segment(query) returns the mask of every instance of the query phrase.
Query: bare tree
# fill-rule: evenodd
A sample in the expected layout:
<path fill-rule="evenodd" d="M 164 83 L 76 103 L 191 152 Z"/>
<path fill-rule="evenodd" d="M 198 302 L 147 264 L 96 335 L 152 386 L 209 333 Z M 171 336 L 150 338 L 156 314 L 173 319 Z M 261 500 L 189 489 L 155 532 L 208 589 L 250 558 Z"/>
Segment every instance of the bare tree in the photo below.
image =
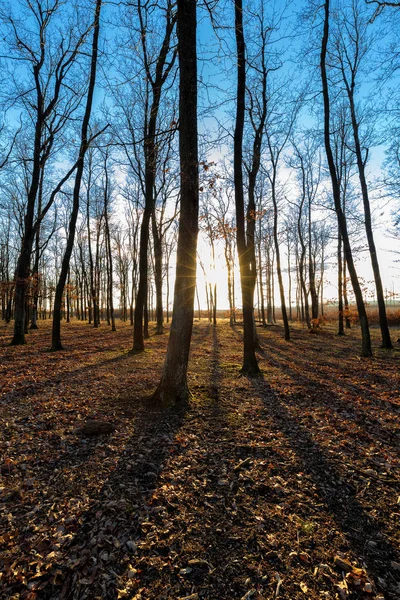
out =
<path fill-rule="evenodd" d="M 256 375 L 260 372 L 255 352 L 254 327 L 254 292 L 256 280 L 256 267 L 254 243 L 255 215 L 255 196 L 249 197 L 248 204 L 245 217 L 245 206 L 243 172 L 243 140 L 245 120 L 246 96 L 246 50 L 243 26 L 243 9 L 242 0 L 235 0 L 235 28 L 237 59 L 237 78 L 236 117 L 234 137 L 234 183 L 237 233 L 236 234 L 240 273 L 242 296 L 243 324 L 243 363 L 241 372 L 251 375 Z M 259 161 L 259 157 L 255 158 Z"/>
<path fill-rule="evenodd" d="M 89 127 L 96 81 L 99 36 L 100 28 L 100 16 L 102 4 L 102 0 L 96 0 L 93 24 L 93 35 L 90 66 L 89 84 L 87 93 L 85 110 L 82 121 L 80 145 L 76 166 L 76 170 L 73 194 L 73 204 L 69 224 L 69 228 L 65 251 L 62 262 L 60 275 L 56 287 L 53 312 L 52 343 L 51 347 L 53 351 L 62 349 L 61 336 L 61 310 L 63 293 L 69 270 L 69 265 L 74 243 L 79 208 L 81 184 L 83 175 L 85 158 L 86 152 L 95 138 L 103 132 L 101 131 L 90 136 L 89 131 Z"/>
<path fill-rule="evenodd" d="M 148 249 L 150 220 L 155 208 L 155 198 L 154 194 L 156 171 L 158 160 L 158 144 L 156 137 L 162 88 L 166 81 L 173 67 L 176 55 L 176 50 L 171 53 L 171 40 L 176 20 L 176 14 L 170 1 L 165 14 L 165 31 L 156 61 L 150 56 L 147 41 L 147 16 L 149 7 L 146 3 L 144 8 L 139 0 L 138 5 L 138 15 L 140 23 L 140 35 L 144 68 L 146 75 L 146 83 L 148 87 L 146 91 L 146 105 L 144 131 L 144 183 L 145 205 L 141 224 L 140 237 L 139 268 L 139 282 L 136 299 L 134 321 L 133 352 L 140 352 L 144 350 L 143 314 L 147 297 L 148 277 Z M 152 68 L 154 63 L 154 73 Z"/>
<path fill-rule="evenodd" d="M 390 336 L 386 311 L 382 281 L 372 225 L 372 220 L 368 186 L 366 174 L 366 169 L 369 153 L 369 148 L 362 145 L 361 130 L 362 123 L 356 105 L 356 96 L 358 89 L 358 75 L 363 63 L 368 56 L 370 42 L 368 32 L 369 21 L 367 15 L 363 14 L 359 0 L 352 0 L 351 6 L 348 12 L 342 12 L 339 16 L 337 35 L 335 42 L 335 53 L 349 104 L 354 147 L 357 164 L 364 209 L 364 222 L 375 283 L 383 348 L 393 348 Z"/>
<path fill-rule="evenodd" d="M 9 48 L 6 58 L 12 62 L 22 62 L 26 67 L 24 78 L 28 83 L 16 80 L 16 76 L 12 74 L 9 79 L 14 82 L 14 92 L 17 97 L 10 100 L 14 103 L 19 102 L 33 125 L 32 155 L 28 159 L 30 163 L 27 195 L 24 207 L 24 226 L 20 251 L 15 274 L 15 313 L 14 334 L 11 344 L 16 345 L 25 343 L 26 313 L 25 308 L 32 249 L 37 229 L 50 208 L 63 184 L 68 180 L 76 165 L 63 177 L 39 212 L 37 208 L 37 200 L 40 183 L 46 164 L 54 150 L 57 140 L 79 106 L 81 99 L 80 85 L 76 86 L 72 76 L 73 68 L 79 57 L 81 48 L 85 42 L 90 27 L 81 27 L 80 23 L 70 21 L 70 16 L 66 15 L 67 28 L 61 27 L 56 23 L 64 3 L 59 0 L 48 2 L 41 0 L 35 0 L 19 6 L 18 16 L 14 16 L 13 11 L 3 8 L 1 16 L 7 30 L 4 40 Z"/>
<path fill-rule="evenodd" d="M 331 180 L 335 209 L 343 242 L 345 255 L 356 299 L 362 334 L 362 341 L 361 356 L 368 357 L 372 355 L 371 341 L 367 316 L 361 288 L 355 267 L 347 227 L 346 219 L 342 209 L 341 201 L 340 187 L 332 149 L 330 129 L 331 125 L 331 114 L 329 88 L 326 64 L 329 38 L 330 0 L 325 0 L 324 7 L 323 34 L 321 46 L 320 63 L 321 76 L 323 92 L 324 112 L 324 136 L 325 148 Z"/>
<path fill-rule="evenodd" d="M 173 314 L 166 358 L 160 383 L 153 397 L 165 404 L 187 401 L 189 396 L 187 380 L 187 371 L 194 313 L 194 300 L 196 284 L 196 256 L 198 229 L 199 194 L 197 109 L 197 63 L 196 40 L 196 0 L 178 0 L 177 28 L 178 32 L 178 48 L 180 75 L 179 108 L 179 135 L 181 199 Z"/>

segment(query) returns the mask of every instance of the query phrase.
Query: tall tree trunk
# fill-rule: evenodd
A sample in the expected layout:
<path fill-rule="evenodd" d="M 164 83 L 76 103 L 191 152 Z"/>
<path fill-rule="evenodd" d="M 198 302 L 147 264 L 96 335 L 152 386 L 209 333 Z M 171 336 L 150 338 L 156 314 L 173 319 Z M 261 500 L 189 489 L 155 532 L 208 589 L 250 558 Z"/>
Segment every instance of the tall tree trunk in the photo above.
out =
<path fill-rule="evenodd" d="M 359 137 L 359 128 L 356 116 L 356 112 L 354 100 L 354 90 L 352 86 L 348 91 L 353 132 L 358 169 L 363 201 L 365 221 L 365 227 L 371 261 L 374 277 L 379 313 L 379 318 L 382 340 L 382 347 L 388 349 L 392 349 L 393 347 L 391 340 L 386 311 L 382 281 L 373 232 L 370 206 L 367 182 L 365 172 L 365 162 L 362 156 L 361 145 Z"/>
<path fill-rule="evenodd" d="M 351 329 L 351 323 L 349 315 L 349 304 L 347 290 L 347 264 L 344 256 L 343 261 L 343 297 L 344 301 L 345 319 L 345 328 L 347 329 Z"/>
<path fill-rule="evenodd" d="M 236 120 L 234 136 L 234 180 L 237 236 L 237 244 L 239 260 L 242 297 L 243 321 L 243 363 L 241 372 L 251 375 L 256 375 L 260 371 L 255 353 L 254 332 L 254 292 L 256 277 L 254 249 L 254 220 L 255 208 L 253 204 L 253 211 L 251 215 L 250 199 L 247 213 L 250 218 L 247 227 L 251 230 L 246 242 L 246 234 L 243 179 L 243 139 L 245 112 L 246 73 L 245 56 L 245 44 L 243 28 L 243 13 L 242 0 L 235 0 L 235 30 L 237 54 L 237 77 Z"/>
<path fill-rule="evenodd" d="M 41 170 L 40 161 L 43 120 L 42 109 L 43 111 L 43 98 L 39 93 L 38 104 L 38 114 L 35 129 L 34 148 L 32 166 L 32 177 L 27 199 L 27 207 L 24 219 L 24 229 L 22 238 L 21 249 L 18 259 L 15 275 L 14 318 L 14 332 L 11 345 L 21 345 L 26 343 L 25 336 L 26 321 L 28 317 L 25 312 L 26 300 L 26 295 L 29 283 L 29 278 L 31 255 L 35 235 L 34 222 L 35 203 L 40 183 L 40 174 Z"/>
<path fill-rule="evenodd" d="M 306 194 L 306 175 L 303 158 L 298 151 L 298 157 L 300 161 L 300 165 L 302 180 L 302 192 L 297 223 L 297 229 L 300 246 L 299 265 L 298 265 L 302 297 L 304 301 L 304 314 L 307 326 L 310 331 L 311 328 L 311 323 L 309 311 L 308 297 L 308 293 L 306 285 L 305 276 L 306 245 L 304 240 L 302 222 L 303 211 Z M 311 256 L 309 254 L 309 260 L 311 260 Z"/>
<path fill-rule="evenodd" d="M 106 160 L 105 161 L 105 178 L 104 201 L 104 215 L 105 223 L 106 243 L 106 247 L 108 259 L 108 277 L 107 286 L 108 294 L 109 314 L 111 322 L 112 331 L 116 332 L 113 295 L 113 266 L 111 244 L 111 238 L 109 225 L 108 206 L 109 182 Z"/>
<path fill-rule="evenodd" d="M 163 314 L 162 291 L 162 238 L 158 230 L 155 214 L 153 210 L 152 217 L 152 227 L 154 250 L 154 276 L 156 292 L 156 334 L 163 334 Z"/>
<path fill-rule="evenodd" d="M 264 296 L 263 275 L 262 263 L 261 242 L 261 231 L 260 233 L 260 238 L 258 244 L 258 248 L 259 270 L 259 285 L 260 303 L 261 321 L 263 327 L 266 327 L 265 306 Z M 261 218 L 260 221 L 261 223 Z"/>
<path fill-rule="evenodd" d="M 154 397 L 165 404 L 187 401 L 190 396 L 187 381 L 187 371 L 193 323 L 196 276 L 199 198 L 198 149 L 197 108 L 196 0 L 178 0 L 178 49 L 180 73 L 179 108 L 179 136 L 181 200 L 173 313 L 167 352 L 162 377 Z"/>
<path fill-rule="evenodd" d="M 88 136 L 89 123 L 92 107 L 96 76 L 98 48 L 98 44 L 100 25 L 100 15 L 102 0 L 96 0 L 91 60 L 91 65 L 85 112 L 83 117 L 81 133 L 81 140 L 77 165 L 73 195 L 73 205 L 70 220 L 66 247 L 62 262 L 61 270 L 55 293 L 54 307 L 53 311 L 52 344 L 51 349 L 54 351 L 62 349 L 61 336 L 61 316 L 62 298 L 67 277 L 75 237 L 76 225 L 79 208 L 80 190 L 83 173 L 85 155 L 90 143 Z"/>
<path fill-rule="evenodd" d="M 288 242 L 288 258 L 287 262 L 288 274 L 288 292 L 289 314 L 289 318 L 291 322 L 293 321 L 292 304 L 292 281 L 291 268 L 291 264 L 290 247 Z"/>
<path fill-rule="evenodd" d="M 147 332 L 145 332 L 143 323 L 148 283 L 148 253 L 150 220 L 155 207 L 154 186 L 155 182 L 158 152 L 157 151 L 158 145 L 156 141 L 156 130 L 162 87 L 172 66 L 171 62 L 166 66 L 167 57 L 170 49 L 170 40 L 176 19 L 171 16 L 171 5 L 167 9 L 167 19 L 164 39 L 156 62 L 155 77 L 151 77 L 145 43 L 146 39 L 146 30 L 142 27 L 141 31 L 146 73 L 148 79 L 152 84 L 152 99 L 148 123 L 145 124 L 144 154 L 145 160 L 144 174 L 145 196 L 145 204 L 140 233 L 139 262 L 139 281 L 135 307 L 134 320 L 133 352 L 144 352 L 144 338 L 148 336 L 148 320 L 147 324 Z M 140 20 L 141 16 L 140 8 L 139 13 Z"/>
<path fill-rule="evenodd" d="M 70 321 L 71 302 L 70 299 L 70 269 L 68 269 L 67 281 L 66 294 L 66 322 L 69 323 Z"/>
<path fill-rule="evenodd" d="M 342 262 L 343 264 L 342 247 L 342 241 L 340 231 L 338 228 L 338 245 L 337 249 L 338 267 L 338 335 L 344 335 L 344 321 L 343 298 L 343 269 Z"/>
<path fill-rule="evenodd" d="M 309 198 L 308 207 L 308 250 L 309 284 L 310 293 L 311 301 L 311 316 L 313 321 L 312 325 L 315 327 L 318 316 L 319 303 L 318 296 L 318 292 L 316 284 L 315 271 L 315 266 L 312 253 L 312 232 L 311 209 L 311 201 Z"/>
<path fill-rule="evenodd" d="M 343 242 L 345 256 L 351 279 L 357 305 L 362 335 L 362 341 L 361 356 L 366 357 L 372 356 L 372 351 L 368 320 L 362 293 L 354 263 L 348 233 L 346 219 L 341 206 L 340 187 L 335 166 L 330 137 L 330 104 L 328 82 L 326 67 L 326 59 L 329 34 L 329 20 L 330 0 L 325 0 L 325 6 L 324 29 L 321 49 L 320 66 L 323 91 L 324 111 L 324 138 L 326 154 L 331 178 L 334 203 L 341 235 Z"/>
<path fill-rule="evenodd" d="M 273 236 L 275 248 L 276 264 L 281 304 L 281 310 L 284 327 L 284 338 L 286 341 L 290 341 L 290 331 L 288 318 L 287 314 L 283 281 L 280 257 L 280 252 L 278 236 L 278 209 L 275 188 L 275 180 L 276 176 L 275 171 L 275 165 L 273 165 L 274 170 L 272 186 L 273 214 L 274 212 L 273 221 Z"/>

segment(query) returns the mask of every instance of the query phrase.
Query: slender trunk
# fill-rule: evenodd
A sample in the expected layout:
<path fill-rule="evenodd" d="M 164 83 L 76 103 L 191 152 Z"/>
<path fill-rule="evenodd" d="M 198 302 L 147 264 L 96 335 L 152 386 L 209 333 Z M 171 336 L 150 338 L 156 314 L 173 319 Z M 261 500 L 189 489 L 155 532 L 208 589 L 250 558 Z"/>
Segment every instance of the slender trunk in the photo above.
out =
<path fill-rule="evenodd" d="M 285 297 L 282 274 L 279 243 L 278 236 L 278 210 L 275 189 L 275 166 L 274 171 L 272 185 L 272 196 L 274 212 L 274 216 L 273 221 L 274 225 L 273 230 L 273 235 L 275 248 L 276 264 L 281 304 L 281 309 L 284 328 L 284 338 L 286 341 L 290 341 L 290 331 L 286 307 Z"/>
<path fill-rule="evenodd" d="M 318 291 L 316 287 L 315 272 L 315 266 L 312 253 L 312 232 L 311 209 L 311 202 L 309 199 L 308 206 L 308 257 L 309 285 L 311 301 L 311 315 L 313 322 L 313 326 L 314 328 L 318 318 L 319 301 L 318 300 Z"/>
<path fill-rule="evenodd" d="M 370 335 L 367 315 L 361 289 L 353 260 L 352 252 L 347 229 L 347 222 L 341 206 L 340 187 L 335 166 L 330 138 L 330 104 L 327 73 L 326 72 L 326 58 L 329 34 L 329 12 L 330 0 L 325 0 L 325 7 L 324 30 L 321 48 L 321 56 L 320 65 L 323 91 L 324 111 L 324 138 L 326 154 L 332 183 L 332 187 L 335 209 L 343 242 L 345 256 L 356 299 L 362 335 L 362 341 L 361 356 L 366 357 L 372 356 L 372 352 Z"/>
<path fill-rule="evenodd" d="M 345 319 L 345 328 L 347 329 L 351 329 L 351 323 L 349 315 L 349 304 L 347 290 L 347 266 L 346 261 L 344 256 L 343 261 L 343 278 L 342 276 L 343 284 L 343 297 L 344 301 Z"/>
<path fill-rule="evenodd" d="M 30 329 L 38 329 L 37 321 L 38 311 L 39 285 L 39 271 L 40 249 L 40 224 L 38 224 L 35 233 L 35 257 L 32 272 L 32 312 Z M 42 167 L 41 171 L 38 192 L 38 206 L 37 213 L 40 214 L 42 209 L 43 186 L 44 176 L 44 170 Z"/>
<path fill-rule="evenodd" d="M 105 203 L 104 210 L 105 225 L 106 241 L 106 246 L 108 258 L 108 280 L 107 284 L 108 294 L 109 314 L 111 322 L 112 331 L 115 332 L 116 330 L 114 310 L 113 293 L 113 266 L 111 246 L 111 240 L 109 224 L 108 209 L 108 176 L 107 167 L 105 164 L 105 179 L 104 202 Z"/>
<path fill-rule="evenodd" d="M 256 276 L 254 250 L 254 238 L 251 234 L 254 230 L 254 206 L 252 215 L 250 212 L 250 199 L 247 213 L 250 219 L 247 225 L 249 234 L 246 241 L 246 233 L 243 184 L 243 138 L 245 114 L 246 69 L 245 60 L 245 43 L 243 29 L 243 15 L 242 0 L 235 0 L 235 28 L 237 55 L 237 95 L 236 118 L 234 137 L 234 178 L 237 238 L 237 245 L 239 260 L 242 295 L 243 325 L 243 364 L 241 372 L 256 376 L 260 371 L 255 353 L 254 334 L 254 291 Z"/>
<path fill-rule="evenodd" d="M 170 293 L 169 274 L 169 259 L 168 257 L 166 272 L 166 322 L 169 323 L 169 303 Z"/>
<path fill-rule="evenodd" d="M 175 21 L 171 17 L 168 9 L 166 31 L 156 65 L 154 81 L 150 77 L 149 70 L 146 75 L 152 82 L 152 101 L 148 121 L 145 125 L 144 154 L 145 160 L 144 175 L 145 197 L 145 205 L 140 233 L 139 258 L 139 281 L 135 307 L 134 319 L 133 352 L 144 352 L 144 337 L 148 337 L 148 333 L 142 329 L 147 326 L 143 322 L 148 283 L 148 253 L 150 220 L 155 207 L 154 189 L 157 163 L 157 154 L 156 131 L 162 86 L 171 66 L 165 67 L 170 46 L 170 40 Z M 142 30 L 142 42 L 145 42 L 145 31 Z M 146 56 L 145 61 L 145 69 L 149 69 Z"/>
<path fill-rule="evenodd" d="M 338 246 L 337 250 L 338 266 L 338 335 L 344 335 L 344 327 L 343 294 L 343 283 L 342 250 L 342 241 L 341 237 L 340 230 L 338 230 Z"/>
<path fill-rule="evenodd" d="M 258 246 L 259 273 L 259 282 L 260 304 L 261 318 L 262 326 L 264 327 L 266 326 L 265 307 L 264 298 L 263 275 L 262 263 L 261 240 L 261 218 L 260 220 L 260 226 Z"/>
<path fill-rule="evenodd" d="M 70 321 L 70 273 L 70 269 L 68 269 L 67 283 L 66 294 L 66 322 L 69 323 Z"/>
<path fill-rule="evenodd" d="M 148 282 L 148 286 L 146 288 L 146 292 L 143 309 L 143 338 L 147 340 L 150 336 L 149 331 L 149 290 L 150 282 Z"/>
<path fill-rule="evenodd" d="M 270 243 L 266 244 L 266 254 L 267 258 L 266 265 L 266 275 L 267 297 L 267 324 L 273 324 L 272 298 L 272 275 L 273 277 L 271 262 L 271 254 Z"/>
<path fill-rule="evenodd" d="M 139 281 L 135 304 L 134 319 L 134 325 L 133 352 L 140 352 L 144 351 L 144 339 L 143 324 L 144 310 L 147 293 L 148 277 L 148 254 L 149 232 L 149 225 L 152 211 L 153 193 L 153 180 L 152 178 L 151 188 L 147 185 L 145 190 L 150 190 L 146 195 L 146 204 L 151 203 L 149 207 L 145 208 L 142 219 L 140 234 L 139 263 Z M 147 178 L 150 178 L 148 173 Z"/>
<path fill-rule="evenodd" d="M 291 262 L 290 251 L 289 242 L 288 245 L 288 259 L 287 263 L 288 271 L 288 291 L 289 313 L 289 318 L 291 322 L 293 321 L 292 306 L 292 287 L 291 266 Z"/>
<path fill-rule="evenodd" d="M 213 297 L 213 324 L 216 325 L 217 323 L 217 286 L 218 285 L 214 284 Z"/>
<path fill-rule="evenodd" d="M 196 283 L 196 294 L 198 309 L 198 319 L 200 322 L 201 318 L 200 298 L 199 300 L 199 298 L 198 287 Z"/>
<path fill-rule="evenodd" d="M 80 190 L 83 174 L 85 154 L 89 146 L 88 135 L 88 131 L 93 99 L 95 84 L 97 63 L 98 43 L 100 24 L 100 15 L 102 0 L 96 0 L 92 49 L 90 76 L 85 111 L 82 123 L 81 140 L 73 193 L 73 206 L 70 219 L 68 236 L 60 274 L 56 289 L 55 296 L 53 314 L 52 341 L 52 350 L 62 350 L 61 335 L 61 310 L 62 298 L 69 267 L 74 241 L 79 208 Z"/>
<path fill-rule="evenodd" d="M 365 170 L 365 161 L 363 160 L 359 135 L 359 128 L 356 116 L 356 111 L 354 101 L 354 89 L 349 90 L 349 97 L 351 117 L 355 147 L 356 156 L 363 201 L 366 233 L 371 261 L 374 277 L 379 313 L 379 318 L 382 340 L 382 347 L 388 349 L 392 349 L 393 347 L 391 340 L 386 311 L 382 281 L 373 232 L 370 205 Z"/>
<path fill-rule="evenodd" d="M 228 242 L 229 241 L 225 240 L 225 259 L 227 270 L 227 276 L 228 294 L 229 310 L 229 314 L 230 326 L 233 326 L 234 322 L 234 307 L 233 292 L 232 288 L 233 284 L 232 277 L 232 266 L 228 250 Z"/>
<path fill-rule="evenodd" d="M 152 227 L 154 250 L 154 276 L 156 292 L 156 334 L 163 334 L 163 314 L 162 291 L 162 238 L 158 229 L 154 211 L 153 210 L 152 219 Z"/>

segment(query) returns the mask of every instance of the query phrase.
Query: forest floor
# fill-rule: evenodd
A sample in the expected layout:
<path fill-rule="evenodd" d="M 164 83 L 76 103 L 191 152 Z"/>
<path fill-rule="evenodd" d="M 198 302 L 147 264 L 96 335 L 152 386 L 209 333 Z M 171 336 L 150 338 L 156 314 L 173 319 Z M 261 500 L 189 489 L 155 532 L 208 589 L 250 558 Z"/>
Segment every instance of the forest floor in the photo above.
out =
<path fill-rule="evenodd" d="M 40 329 L 29 334 L 26 347 L 10 347 L 11 327 L 0 325 L 1 446 L 0 525 L 0 599 L 64 599 L 208 600 L 303 599 L 400 599 L 400 344 L 392 352 L 379 349 L 379 330 L 373 330 L 374 359 L 359 359 L 360 340 L 358 328 L 341 339 L 327 326 L 314 335 L 295 326 L 291 343 L 285 342 L 279 325 L 257 330 L 263 349 L 258 355 L 263 376 L 252 380 L 239 374 L 242 359 L 241 328 L 221 320 L 215 328 L 204 321 L 194 325 L 189 377 L 192 399 L 187 408 L 160 411 L 147 400 L 160 378 L 168 335 L 149 337 L 144 354 L 130 355 L 131 328 L 117 322 L 117 334 L 102 326 L 98 331 L 77 321 L 63 327 L 64 352 L 50 353 L 50 322 L 39 323 Z M 108 434 L 86 436 L 84 426 L 89 418 L 113 423 L 115 430 Z"/>

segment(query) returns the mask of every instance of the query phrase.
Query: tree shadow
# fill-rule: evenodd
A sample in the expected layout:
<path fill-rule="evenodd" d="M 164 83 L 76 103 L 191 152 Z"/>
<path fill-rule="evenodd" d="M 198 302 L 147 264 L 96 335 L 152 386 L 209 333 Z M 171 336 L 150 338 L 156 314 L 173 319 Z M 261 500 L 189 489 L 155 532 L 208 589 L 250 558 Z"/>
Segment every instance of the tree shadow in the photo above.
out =
<path fill-rule="evenodd" d="M 302 368 L 304 359 L 300 356 L 291 354 L 286 359 L 282 357 L 282 349 L 278 350 L 269 344 L 265 354 L 267 363 L 279 369 L 284 373 L 290 376 L 297 387 L 301 386 L 305 392 L 294 393 L 296 403 L 302 404 L 311 399 L 315 406 L 324 406 L 323 398 L 329 398 L 328 407 L 330 419 L 335 420 L 343 427 L 343 421 L 352 421 L 362 428 L 374 438 L 377 434 L 384 445 L 391 446 L 397 450 L 400 446 L 400 439 L 398 434 L 382 424 L 372 418 L 368 404 L 365 411 L 356 408 L 352 401 L 343 399 L 332 389 L 330 381 L 323 383 Z M 365 389 L 351 382 L 347 382 L 340 378 L 340 383 L 344 391 L 348 390 L 352 394 L 358 394 L 365 398 Z M 384 410 L 389 411 L 395 416 L 400 416 L 400 408 L 392 405 L 388 407 L 385 402 Z M 377 403 L 373 394 L 369 391 L 368 398 L 375 407 L 382 409 L 381 402 Z M 289 365 L 294 364 L 299 366 L 298 370 Z"/>
<path fill-rule="evenodd" d="M 144 580 L 152 574 L 133 570 L 131 563 L 135 563 L 138 546 L 146 537 L 151 520 L 168 511 L 168 507 L 159 507 L 155 495 L 160 475 L 169 456 L 175 437 L 185 417 L 185 409 L 174 409 L 162 410 L 144 401 L 132 424 L 134 431 L 112 471 L 102 485 L 100 491 L 90 499 L 90 507 L 77 522 L 73 520 L 65 529 L 67 541 L 60 549 L 50 577 L 45 578 L 39 597 L 47 600 L 89 598 L 117 598 L 119 589 L 127 585 L 137 586 L 138 578 Z"/>
<path fill-rule="evenodd" d="M 391 561 L 399 562 L 400 558 L 399 549 L 394 547 L 378 520 L 374 515 L 367 512 L 357 497 L 357 492 L 352 484 L 346 480 L 346 472 L 339 469 L 326 455 L 326 451 L 314 439 L 310 430 L 300 422 L 290 411 L 281 397 L 275 393 L 265 381 L 259 380 L 252 382 L 255 394 L 264 402 L 264 415 L 273 420 L 276 428 L 284 434 L 290 446 L 301 462 L 304 471 L 311 476 L 316 488 L 318 495 L 324 503 L 338 526 L 345 535 L 350 548 L 367 567 L 368 573 L 377 579 L 386 577 Z"/>

